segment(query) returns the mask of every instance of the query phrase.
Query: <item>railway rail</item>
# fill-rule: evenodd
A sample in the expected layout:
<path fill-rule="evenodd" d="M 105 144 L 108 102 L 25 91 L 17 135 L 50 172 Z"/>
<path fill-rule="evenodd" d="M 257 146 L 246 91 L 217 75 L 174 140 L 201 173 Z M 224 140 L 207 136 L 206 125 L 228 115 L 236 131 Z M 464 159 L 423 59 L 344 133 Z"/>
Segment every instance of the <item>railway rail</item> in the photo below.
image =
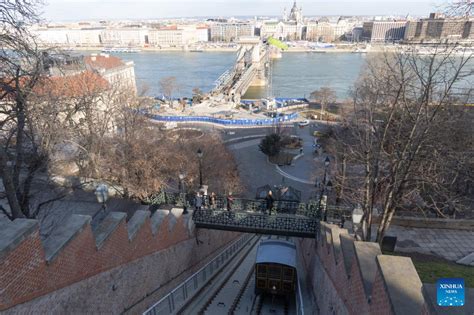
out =
<path fill-rule="evenodd" d="M 256 235 L 247 234 L 232 244 L 210 262 L 143 313 L 147 315 L 174 314 L 208 314 L 212 315 L 231 314 L 241 315 L 276 314 L 303 314 L 298 308 L 294 298 L 285 298 L 269 295 L 256 295 L 256 263 L 257 251 L 263 237 Z M 276 235 L 264 238 L 281 238 Z"/>
<path fill-rule="evenodd" d="M 296 310 L 294 301 L 270 296 L 255 295 L 255 261 L 257 249 L 260 242 L 261 237 L 259 236 L 251 240 L 251 244 L 246 248 L 216 276 L 218 280 L 208 286 L 192 298 L 176 313 L 185 315 L 190 314 L 206 314 L 210 315 L 233 314 L 239 315 L 248 314 L 256 315 L 261 314 L 296 314 Z"/>

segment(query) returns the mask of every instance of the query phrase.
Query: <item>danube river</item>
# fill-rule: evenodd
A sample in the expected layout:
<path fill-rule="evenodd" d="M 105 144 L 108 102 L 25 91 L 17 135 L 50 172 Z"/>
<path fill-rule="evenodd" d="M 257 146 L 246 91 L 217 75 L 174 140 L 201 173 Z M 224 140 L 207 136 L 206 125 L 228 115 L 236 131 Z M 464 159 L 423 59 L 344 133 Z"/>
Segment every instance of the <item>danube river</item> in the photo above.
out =
<path fill-rule="evenodd" d="M 272 89 L 266 88 L 251 88 L 245 96 L 247 98 L 259 98 L 271 95 L 275 97 L 306 97 L 313 91 L 323 86 L 329 86 L 336 90 L 339 98 L 346 98 L 349 90 L 358 76 L 365 61 L 365 55 L 352 53 L 285 53 L 282 59 L 272 60 Z M 221 74 L 234 65 L 236 54 L 228 52 L 142 52 L 131 54 L 116 54 L 121 58 L 134 61 L 138 87 L 148 87 L 147 95 L 155 96 L 160 95 L 159 81 L 164 77 L 175 76 L 179 85 L 179 89 L 174 96 L 191 96 L 193 87 L 198 87 L 204 91 L 210 91 L 214 86 L 214 82 Z"/>

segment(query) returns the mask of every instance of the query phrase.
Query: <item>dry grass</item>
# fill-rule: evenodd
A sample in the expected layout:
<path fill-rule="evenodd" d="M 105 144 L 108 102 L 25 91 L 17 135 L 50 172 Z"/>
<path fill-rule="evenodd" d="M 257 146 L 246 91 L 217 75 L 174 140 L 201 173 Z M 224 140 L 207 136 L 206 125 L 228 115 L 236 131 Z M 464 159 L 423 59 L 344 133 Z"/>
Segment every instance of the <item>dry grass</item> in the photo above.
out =
<path fill-rule="evenodd" d="M 418 253 L 413 253 L 397 252 L 393 253 L 389 252 L 383 252 L 387 255 L 393 255 L 409 257 L 411 258 L 422 282 L 427 283 L 436 283 L 437 280 L 441 278 L 464 278 L 466 287 L 474 288 L 474 267 L 460 265 L 437 256 Z"/>

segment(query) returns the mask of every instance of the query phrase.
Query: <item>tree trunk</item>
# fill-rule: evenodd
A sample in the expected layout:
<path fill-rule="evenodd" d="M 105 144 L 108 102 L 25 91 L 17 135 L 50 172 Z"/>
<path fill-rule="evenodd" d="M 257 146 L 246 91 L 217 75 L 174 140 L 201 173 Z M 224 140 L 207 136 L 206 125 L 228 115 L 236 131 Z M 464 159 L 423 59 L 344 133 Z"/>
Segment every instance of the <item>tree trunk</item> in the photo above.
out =
<path fill-rule="evenodd" d="M 21 90 L 19 79 L 19 68 L 17 72 L 16 85 L 16 90 L 18 91 L 16 97 L 16 103 L 17 123 L 16 128 L 15 159 L 15 163 L 12 176 L 13 183 L 16 188 L 16 192 L 18 200 L 22 199 L 20 187 L 20 177 L 21 169 L 23 164 L 24 152 L 24 137 L 25 119 L 26 121 L 25 112 L 25 108 L 24 99 Z"/>
<path fill-rule="evenodd" d="M 19 203 L 17 196 L 12 174 L 11 169 L 7 165 L 7 155 L 2 148 L 0 151 L 0 174 L 2 178 L 2 182 L 4 187 L 6 196 L 10 207 L 11 215 L 13 219 L 19 218 L 23 218 L 24 216 Z"/>
<path fill-rule="evenodd" d="M 343 198 L 344 194 L 344 187 L 346 180 L 346 166 L 347 168 L 346 161 L 346 155 L 347 154 L 343 153 L 341 161 L 342 166 L 341 175 L 340 189 L 337 192 L 336 203 L 337 205 L 342 198 Z"/>

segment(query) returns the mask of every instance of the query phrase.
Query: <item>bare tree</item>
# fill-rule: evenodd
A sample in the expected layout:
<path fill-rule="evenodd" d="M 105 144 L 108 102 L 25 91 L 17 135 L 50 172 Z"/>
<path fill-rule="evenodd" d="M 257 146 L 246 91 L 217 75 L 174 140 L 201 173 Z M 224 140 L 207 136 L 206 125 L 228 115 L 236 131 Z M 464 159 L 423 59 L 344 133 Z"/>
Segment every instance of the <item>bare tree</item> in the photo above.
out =
<path fill-rule="evenodd" d="M 119 123 L 119 127 L 127 125 L 131 128 L 122 129 L 123 132 L 117 134 L 109 139 L 105 144 L 101 162 L 102 169 L 100 177 L 110 183 L 115 184 L 123 189 L 125 197 L 146 201 L 155 194 L 164 189 L 174 186 L 180 173 L 186 174 L 187 187 L 197 189 L 199 180 L 197 150 L 201 149 L 203 153 L 202 166 L 204 183 L 208 185 L 210 190 L 220 193 L 231 190 L 235 192 L 239 192 L 240 184 L 237 168 L 232 156 L 218 135 L 209 134 L 199 139 L 188 139 L 180 136 L 174 137 L 175 131 L 161 131 L 139 114 L 127 113 Z"/>
<path fill-rule="evenodd" d="M 314 91 L 310 94 L 310 98 L 314 100 L 320 104 L 321 108 L 321 115 L 320 119 L 322 120 L 323 118 L 323 114 L 325 107 L 327 111 L 327 109 L 328 105 L 335 102 L 337 99 L 336 93 L 332 88 L 328 87 L 322 87 L 318 90 Z"/>
<path fill-rule="evenodd" d="M 179 87 L 175 76 L 169 76 L 169 77 L 165 77 L 160 80 L 159 83 L 159 87 L 161 92 L 165 98 L 165 99 L 169 100 L 171 107 L 173 102 L 172 98 L 174 93 L 178 88 Z"/>
<path fill-rule="evenodd" d="M 455 17 L 464 17 L 469 18 L 472 14 L 474 11 L 474 2 L 471 1 L 473 0 L 455 0 L 450 2 L 450 3 L 446 5 L 445 11 L 447 15 Z"/>
<path fill-rule="evenodd" d="M 351 164 L 350 171 L 343 165 L 343 172 L 339 174 L 338 184 L 345 192 L 347 198 L 360 203 L 364 210 L 364 222 L 363 238 L 370 241 L 373 209 L 379 206 L 381 210 L 381 221 L 377 233 L 377 241 L 381 242 L 396 211 L 402 209 L 407 202 L 414 204 L 414 197 L 425 199 L 432 193 L 426 184 L 429 179 L 427 168 L 435 169 L 430 154 L 434 150 L 443 150 L 435 139 L 440 126 L 446 122 L 456 123 L 453 116 L 445 116 L 449 109 L 458 104 L 463 104 L 463 100 L 455 101 L 459 93 L 456 85 L 473 71 L 466 67 L 472 56 L 456 56 L 452 54 L 454 48 L 442 49 L 430 56 L 421 56 L 406 54 L 386 54 L 379 58 L 372 58 L 354 90 L 354 111 L 342 127 L 337 130 L 333 147 L 340 160 L 349 160 Z M 464 91 L 464 99 L 469 96 L 469 91 Z M 441 155 L 436 164 L 441 166 Z M 435 172 L 438 181 L 440 172 Z"/>
<path fill-rule="evenodd" d="M 178 174 L 185 173 L 188 187 L 196 186 L 198 175 L 198 161 L 195 153 L 200 147 L 204 153 L 202 166 L 206 184 L 215 191 L 239 186 L 237 169 L 231 155 L 218 135 L 202 135 L 198 140 L 179 135 L 179 131 L 161 131 L 144 113 L 149 112 L 153 105 L 146 97 L 136 96 L 117 86 L 109 85 L 104 88 L 99 85 L 99 89 L 90 89 L 89 94 L 84 87 L 79 88 L 80 94 L 75 98 L 64 101 L 76 110 L 64 127 L 69 133 L 68 141 L 73 138 L 77 149 L 72 156 L 72 160 L 80 167 L 76 175 L 83 178 L 90 178 L 106 182 L 123 192 L 123 197 L 145 201 L 159 191 L 177 183 Z M 233 191 L 238 192 L 237 187 Z"/>
<path fill-rule="evenodd" d="M 47 148 L 43 147 L 41 141 L 42 136 L 36 132 L 31 113 L 32 109 L 31 98 L 34 89 L 43 74 L 43 52 L 38 49 L 34 40 L 28 31 L 29 25 L 38 21 L 36 11 L 41 1 L 3 1 L 0 10 L 0 25 L 1 29 L 0 44 L 0 138 L 0 173 L 5 191 L 5 195 L 9 205 L 9 210 L 2 208 L 3 212 L 11 219 L 33 216 L 30 208 L 31 186 L 38 172 L 47 165 L 48 157 Z"/>
<path fill-rule="evenodd" d="M 193 91 L 193 99 L 192 97 L 193 103 L 201 103 L 204 98 L 204 94 L 202 90 L 196 87 L 197 88 L 193 88 L 192 93 Z"/>

